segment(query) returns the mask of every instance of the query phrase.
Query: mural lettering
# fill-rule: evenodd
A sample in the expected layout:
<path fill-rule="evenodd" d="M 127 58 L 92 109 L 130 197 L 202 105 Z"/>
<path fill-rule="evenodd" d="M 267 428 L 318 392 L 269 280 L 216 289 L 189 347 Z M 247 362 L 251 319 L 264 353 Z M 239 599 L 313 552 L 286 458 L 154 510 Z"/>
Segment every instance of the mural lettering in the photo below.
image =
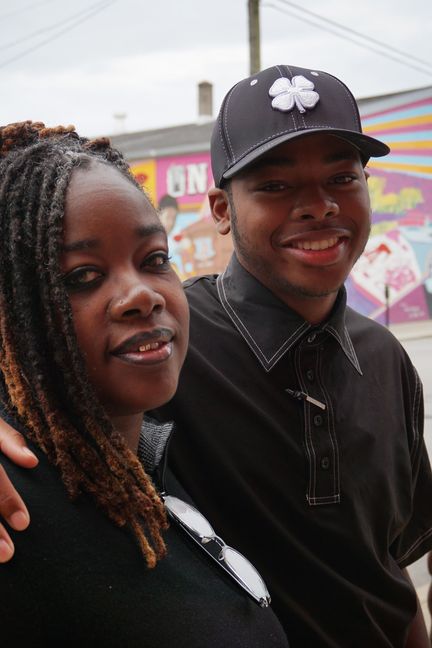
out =
<path fill-rule="evenodd" d="M 177 198 L 187 195 L 201 194 L 205 194 L 207 189 L 208 163 L 203 162 L 198 164 L 173 164 L 168 167 L 166 177 L 167 193 Z"/>

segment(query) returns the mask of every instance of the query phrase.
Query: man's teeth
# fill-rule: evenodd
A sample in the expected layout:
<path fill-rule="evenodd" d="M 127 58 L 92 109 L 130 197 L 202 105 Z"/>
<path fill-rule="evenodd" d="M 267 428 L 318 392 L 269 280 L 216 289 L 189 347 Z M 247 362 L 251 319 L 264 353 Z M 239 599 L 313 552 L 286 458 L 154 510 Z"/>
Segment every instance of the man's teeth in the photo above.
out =
<path fill-rule="evenodd" d="M 308 250 L 323 250 L 334 246 L 338 241 L 338 237 L 334 237 L 329 239 L 316 241 L 299 241 L 292 243 L 292 247 L 299 249 Z"/>
<path fill-rule="evenodd" d="M 158 349 L 160 345 L 158 342 L 153 342 L 155 343 L 150 343 L 143 345 L 139 346 L 138 351 L 140 352 L 144 352 Z"/>

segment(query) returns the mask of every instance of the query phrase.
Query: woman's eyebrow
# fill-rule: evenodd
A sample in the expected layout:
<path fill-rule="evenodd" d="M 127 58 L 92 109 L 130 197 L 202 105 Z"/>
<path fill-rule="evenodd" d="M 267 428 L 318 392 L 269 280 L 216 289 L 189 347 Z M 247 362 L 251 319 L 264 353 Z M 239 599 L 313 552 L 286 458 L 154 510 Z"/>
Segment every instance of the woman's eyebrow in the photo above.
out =
<path fill-rule="evenodd" d="M 64 252 L 71 252 L 97 248 L 100 243 L 97 239 L 82 239 L 84 240 L 79 240 L 69 243 L 61 245 L 61 250 Z"/>
<path fill-rule="evenodd" d="M 163 223 L 151 223 L 153 224 L 140 226 L 136 228 L 135 233 L 142 238 L 150 236 L 156 234 L 161 234 L 165 235 L 166 231 L 162 224 Z"/>
<path fill-rule="evenodd" d="M 101 240 L 94 238 L 89 238 L 75 241 L 65 244 L 63 244 L 61 248 L 63 252 L 72 252 L 98 248 L 101 244 Z M 135 234 L 141 238 L 146 238 L 153 235 L 158 234 L 166 235 L 163 225 L 158 223 L 153 223 L 150 225 L 146 225 L 140 226 L 135 229 Z"/>

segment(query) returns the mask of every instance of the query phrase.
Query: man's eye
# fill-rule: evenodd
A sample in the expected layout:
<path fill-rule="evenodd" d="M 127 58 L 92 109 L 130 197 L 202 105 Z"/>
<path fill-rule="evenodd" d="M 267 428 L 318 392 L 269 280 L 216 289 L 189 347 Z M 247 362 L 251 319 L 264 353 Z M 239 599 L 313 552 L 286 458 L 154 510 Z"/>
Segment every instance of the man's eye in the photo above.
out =
<path fill-rule="evenodd" d="M 273 182 L 268 182 L 263 185 L 262 184 L 261 191 L 270 192 L 274 192 L 283 191 L 288 188 L 288 186 L 285 182 L 279 181 L 271 181 Z"/>
<path fill-rule="evenodd" d="M 155 268 L 160 269 L 168 269 L 170 266 L 170 259 L 169 255 L 165 252 L 155 252 L 150 255 L 144 260 L 143 265 L 145 267 Z"/>
<path fill-rule="evenodd" d="M 100 271 L 93 268 L 77 268 L 64 276 L 63 280 L 66 288 L 71 290 L 76 289 L 89 287 L 93 285 L 102 275 Z"/>
<path fill-rule="evenodd" d="M 334 179 L 334 183 L 337 184 L 348 184 L 354 180 L 355 180 L 355 176 L 347 174 L 343 175 L 337 176 Z"/>

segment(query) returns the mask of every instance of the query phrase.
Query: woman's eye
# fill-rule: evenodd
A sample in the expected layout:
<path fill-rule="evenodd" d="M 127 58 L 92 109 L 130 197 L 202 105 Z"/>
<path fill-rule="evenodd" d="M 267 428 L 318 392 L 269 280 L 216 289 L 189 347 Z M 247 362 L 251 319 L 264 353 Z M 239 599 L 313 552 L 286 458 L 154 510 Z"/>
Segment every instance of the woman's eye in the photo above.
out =
<path fill-rule="evenodd" d="M 170 259 L 169 255 L 165 252 L 157 252 L 150 255 L 144 260 L 143 265 L 145 267 L 155 268 L 162 269 L 168 269 L 170 266 Z"/>
<path fill-rule="evenodd" d="M 93 268 L 77 268 L 64 276 L 63 280 L 66 288 L 71 289 L 76 289 L 89 287 L 93 285 L 102 275 L 100 271 Z"/>

